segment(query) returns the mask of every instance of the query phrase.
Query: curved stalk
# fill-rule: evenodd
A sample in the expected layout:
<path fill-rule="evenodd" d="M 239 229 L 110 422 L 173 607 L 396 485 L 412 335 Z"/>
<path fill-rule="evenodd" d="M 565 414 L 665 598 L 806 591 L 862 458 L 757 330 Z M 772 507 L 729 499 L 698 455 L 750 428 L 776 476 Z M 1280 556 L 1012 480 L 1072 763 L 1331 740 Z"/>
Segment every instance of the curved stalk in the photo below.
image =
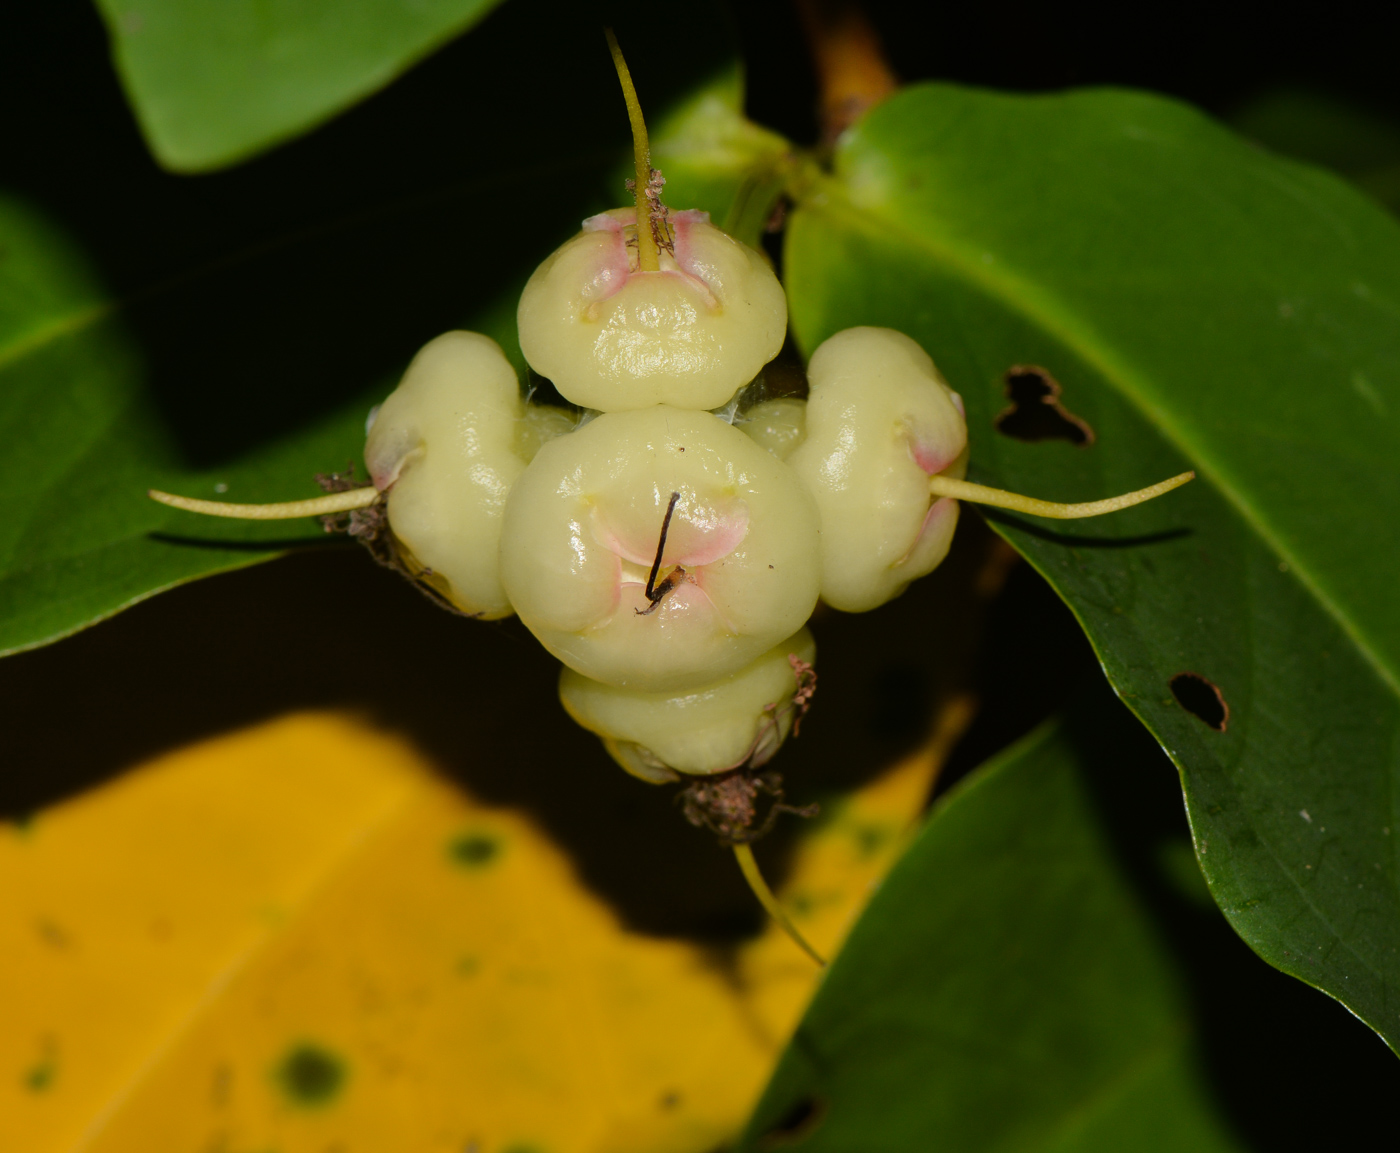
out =
<path fill-rule="evenodd" d="M 612 28 L 607 28 L 605 34 L 625 99 L 634 145 L 636 223 L 639 265 L 640 271 L 659 271 L 659 251 L 651 227 L 651 207 L 647 194 L 652 175 L 648 134 L 640 105 L 627 64 Z"/>
<path fill-rule="evenodd" d="M 1098 501 L 1079 503 L 1063 503 L 1049 502 L 994 488 L 937 475 L 929 477 L 929 488 L 933 495 L 993 506 L 1042 517 L 1058 519 L 1075 519 L 1099 516 L 1133 506 L 1153 499 L 1185 484 L 1195 477 L 1195 471 L 1188 471 L 1143 489 Z"/>
<path fill-rule="evenodd" d="M 805 939 L 792 923 L 763 878 L 753 854 L 751 846 L 746 843 L 735 843 L 732 847 L 744 876 L 750 887 L 770 916 L 803 951 L 819 966 L 825 968 L 826 962 L 821 956 Z"/>
<path fill-rule="evenodd" d="M 367 507 L 375 502 L 381 495 L 375 487 L 368 486 L 305 500 L 267 504 L 243 504 L 196 499 L 167 493 L 157 490 L 148 490 L 148 496 L 159 503 L 201 515 L 248 520 L 275 520 L 335 514 Z"/>

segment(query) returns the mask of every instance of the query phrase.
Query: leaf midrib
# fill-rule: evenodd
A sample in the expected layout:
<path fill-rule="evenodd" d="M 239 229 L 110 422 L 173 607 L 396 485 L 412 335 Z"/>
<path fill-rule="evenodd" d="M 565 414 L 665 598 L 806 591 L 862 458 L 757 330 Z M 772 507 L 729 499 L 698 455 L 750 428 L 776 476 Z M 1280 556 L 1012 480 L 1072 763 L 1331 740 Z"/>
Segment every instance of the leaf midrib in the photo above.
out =
<path fill-rule="evenodd" d="M 1212 457 L 1202 450 L 1185 426 L 1146 399 L 1140 375 L 1112 351 L 1112 344 L 1086 328 L 1070 311 L 1008 269 L 1000 256 L 995 264 L 986 264 L 945 237 L 939 242 L 922 231 L 914 231 L 866 205 L 857 204 L 837 177 L 820 177 L 805 193 L 797 210 L 841 220 L 877 239 L 919 250 L 1043 330 L 1095 369 L 1117 392 L 1147 416 L 1172 445 L 1198 468 L 1267 547 L 1289 566 L 1290 571 L 1337 624 L 1393 695 L 1400 698 L 1400 670 L 1392 669 L 1369 642 L 1361 628 L 1323 588 L 1311 568 L 1279 539 L 1259 512 Z"/>

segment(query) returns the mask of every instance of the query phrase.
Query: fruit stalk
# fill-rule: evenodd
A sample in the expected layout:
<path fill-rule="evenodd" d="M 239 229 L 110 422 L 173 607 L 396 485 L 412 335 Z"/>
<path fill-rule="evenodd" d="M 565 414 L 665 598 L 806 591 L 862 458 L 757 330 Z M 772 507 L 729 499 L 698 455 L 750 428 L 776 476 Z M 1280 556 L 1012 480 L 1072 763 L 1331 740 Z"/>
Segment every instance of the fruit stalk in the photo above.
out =
<path fill-rule="evenodd" d="M 759 869 L 750 845 L 746 843 L 734 843 L 733 850 L 742 872 L 751 889 L 770 916 L 805 953 L 820 967 L 826 968 L 826 961 L 802 935 L 793 924 L 766 883 Z"/>

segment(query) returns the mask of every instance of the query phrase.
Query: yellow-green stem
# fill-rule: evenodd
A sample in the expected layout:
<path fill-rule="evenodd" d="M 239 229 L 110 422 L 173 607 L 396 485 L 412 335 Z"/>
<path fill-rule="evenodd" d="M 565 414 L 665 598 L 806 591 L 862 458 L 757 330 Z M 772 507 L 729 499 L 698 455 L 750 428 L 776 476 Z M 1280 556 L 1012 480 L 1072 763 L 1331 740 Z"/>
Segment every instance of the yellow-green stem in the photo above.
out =
<path fill-rule="evenodd" d="M 362 488 L 334 493 L 306 500 L 268 504 L 242 504 L 196 499 L 167 493 L 157 490 L 148 490 L 148 496 L 159 503 L 202 515 L 249 520 L 275 520 L 335 514 L 366 507 L 374 503 L 381 494 L 372 485 Z"/>
<path fill-rule="evenodd" d="M 807 955 L 823 969 L 826 963 L 819 953 L 810 945 L 796 928 L 780 905 L 761 874 L 750 845 L 745 843 L 735 843 L 732 848 L 745 878 L 754 893 L 770 916 Z"/>
<path fill-rule="evenodd" d="M 629 70 L 615 35 L 609 27 L 605 32 L 625 100 L 634 143 L 636 220 L 639 268 L 643 271 L 659 271 L 659 253 L 651 227 L 651 206 L 646 194 L 652 173 L 648 135 L 641 108 Z"/>
<path fill-rule="evenodd" d="M 1183 485 L 1195 477 L 1195 471 L 1188 471 L 1143 489 L 1098 501 L 1079 503 L 1061 503 L 1049 502 L 998 489 L 937 475 L 929 478 L 930 492 L 934 495 L 998 507 L 1042 517 L 1058 519 L 1075 519 L 1099 516 L 1148 501 Z"/>

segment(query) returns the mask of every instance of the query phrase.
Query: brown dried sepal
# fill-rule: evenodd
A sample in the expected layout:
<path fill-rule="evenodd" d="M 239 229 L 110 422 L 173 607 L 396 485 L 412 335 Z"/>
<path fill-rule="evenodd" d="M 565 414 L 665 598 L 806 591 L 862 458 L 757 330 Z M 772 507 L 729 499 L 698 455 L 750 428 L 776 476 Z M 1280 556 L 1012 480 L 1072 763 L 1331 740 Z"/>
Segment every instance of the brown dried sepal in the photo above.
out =
<path fill-rule="evenodd" d="M 793 806 L 785 803 L 781 775 L 773 771 L 759 772 L 747 765 L 727 772 L 697 779 L 678 793 L 685 818 L 694 826 L 708 829 L 728 844 L 751 843 L 769 832 L 780 814 L 785 812 L 804 817 L 814 817 L 820 809 L 817 805 Z M 761 796 L 771 800 L 764 818 L 756 824 Z"/>
<path fill-rule="evenodd" d="M 674 257 L 674 237 L 669 221 L 669 210 L 660 199 L 666 181 L 660 170 L 652 167 L 649 180 L 643 194 L 648 206 L 648 217 L 651 233 L 658 252 L 663 251 Z M 636 179 L 629 179 L 625 182 L 628 191 L 635 192 Z M 635 247 L 636 241 L 629 241 L 629 247 Z"/>
<path fill-rule="evenodd" d="M 326 533 L 345 533 L 364 546 L 376 562 L 399 573 L 436 605 L 456 615 L 474 618 L 481 614 L 466 613 L 453 602 L 445 582 L 430 568 L 419 563 L 412 553 L 400 543 L 390 530 L 385 497 L 382 493 L 380 498 L 367 507 L 349 512 L 319 517 Z M 355 466 L 352 462 L 344 472 L 315 475 L 316 482 L 325 492 L 339 492 L 362 487 L 355 479 Z"/>

